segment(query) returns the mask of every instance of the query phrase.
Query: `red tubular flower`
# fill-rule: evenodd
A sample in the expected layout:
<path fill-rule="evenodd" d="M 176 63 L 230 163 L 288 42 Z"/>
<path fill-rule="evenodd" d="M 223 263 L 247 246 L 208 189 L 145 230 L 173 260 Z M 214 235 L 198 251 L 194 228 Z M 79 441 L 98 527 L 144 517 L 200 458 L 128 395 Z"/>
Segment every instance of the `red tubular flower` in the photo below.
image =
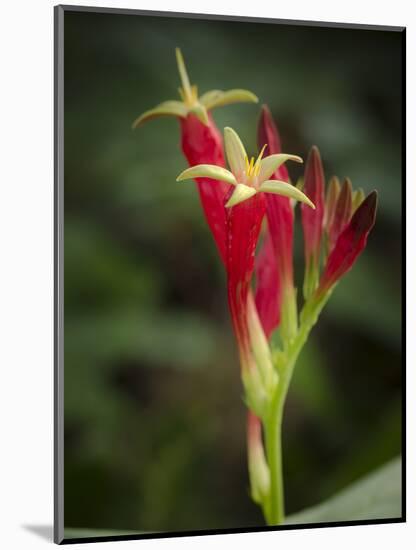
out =
<path fill-rule="evenodd" d="M 262 306 L 259 311 L 265 331 L 269 335 L 278 326 L 281 316 L 281 308 L 285 314 L 283 318 L 285 325 L 286 317 L 292 312 L 295 318 L 294 322 L 296 325 L 296 313 L 294 309 L 295 296 L 293 282 L 293 251 L 294 213 L 289 198 L 277 195 L 266 195 L 266 202 L 268 225 L 268 230 L 273 244 L 273 251 L 267 244 L 270 238 L 266 236 L 264 246 L 265 250 L 261 257 L 268 267 L 263 270 L 268 276 L 267 296 L 269 303 L 267 308 Z M 258 145 L 260 149 L 267 143 L 269 155 L 281 153 L 281 143 L 279 134 L 270 111 L 267 105 L 263 105 L 258 125 Z M 288 170 L 285 165 L 281 165 L 272 176 L 273 179 L 289 182 Z M 262 283 L 257 285 L 256 303 L 262 304 L 265 293 Z M 282 326 L 282 332 L 290 337 L 290 328 Z M 273 264 L 276 264 L 273 275 L 271 271 Z"/>
<path fill-rule="evenodd" d="M 267 340 L 275 328 L 279 325 L 280 319 L 281 299 L 280 278 L 272 238 L 268 229 L 261 248 L 256 258 L 255 263 L 256 285 L 255 301 L 258 312 Z"/>
<path fill-rule="evenodd" d="M 318 297 L 328 291 L 345 273 L 349 271 L 366 245 L 368 235 L 374 225 L 375 221 L 377 206 L 377 191 L 372 191 L 356 210 L 348 224 L 340 234 L 333 249 L 328 258 L 325 269 L 317 293 Z"/>
<path fill-rule="evenodd" d="M 255 263 L 255 253 L 266 208 L 265 202 L 270 194 L 278 194 L 305 202 L 313 208 L 313 204 L 300 190 L 286 182 L 269 179 L 283 163 L 289 160 L 302 161 L 298 156 L 283 154 L 273 154 L 263 158 L 264 146 L 257 159 L 249 160 L 244 146 L 236 132 L 230 128 L 225 128 L 224 133 L 225 150 L 230 170 L 214 165 L 202 164 L 186 169 L 177 177 L 177 181 L 203 177 L 214 178 L 225 182 L 232 189 L 226 198 L 227 220 L 226 243 L 226 264 L 228 287 L 228 300 L 234 329 L 239 348 L 243 380 L 249 405 L 258 416 L 262 416 L 265 395 L 275 386 L 277 375 L 273 368 L 270 351 L 251 292 L 251 284 Z M 264 252 L 264 257 L 270 262 L 270 245 Z M 261 267 L 259 274 L 263 275 L 267 272 Z M 265 283 L 260 281 L 260 287 Z"/>
<path fill-rule="evenodd" d="M 180 118 L 182 150 L 190 166 L 201 164 L 213 164 L 224 167 L 225 165 L 222 136 L 209 113 L 209 125 L 203 124 L 194 114 L 190 114 L 185 118 Z M 226 213 L 224 205 L 224 200 L 230 188 L 226 183 L 208 178 L 197 178 L 198 189 L 202 207 L 208 224 L 217 246 L 222 261 L 226 263 Z"/>
<path fill-rule="evenodd" d="M 237 102 L 258 102 L 257 97 L 249 91 L 237 89 L 227 91 L 215 90 L 207 92 L 199 97 L 197 87 L 190 83 L 182 55 L 177 47 L 176 52 L 177 63 L 182 85 L 179 90 L 182 101 L 170 100 L 164 102 L 139 116 L 132 125 L 134 129 L 146 121 L 160 116 L 173 116 L 179 119 L 181 130 L 181 143 L 183 152 L 191 166 L 202 164 L 214 164 L 220 166 L 225 166 L 224 159 L 222 137 L 215 124 L 210 114 L 211 109 Z M 206 219 L 215 241 L 222 261 L 226 262 L 226 216 L 224 206 L 224 198 L 228 191 L 227 185 L 220 181 L 216 181 L 211 178 L 198 178 L 197 182 L 201 202 Z"/>
<path fill-rule="evenodd" d="M 322 163 L 318 148 L 314 145 L 309 154 L 305 170 L 304 183 L 304 191 L 311 199 L 315 205 L 315 211 L 301 206 L 303 231 L 304 235 L 305 265 L 304 295 L 306 300 L 310 296 L 317 286 L 319 277 L 319 267 L 325 202 L 324 197 L 324 190 L 325 182 Z"/>
<path fill-rule="evenodd" d="M 265 211 L 264 195 L 257 194 L 242 203 L 227 210 L 227 275 L 228 297 L 231 316 L 236 337 L 240 349 L 241 361 L 243 369 L 252 367 L 250 344 L 250 338 L 248 326 L 247 307 L 247 300 L 254 269 L 255 252 Z"/>

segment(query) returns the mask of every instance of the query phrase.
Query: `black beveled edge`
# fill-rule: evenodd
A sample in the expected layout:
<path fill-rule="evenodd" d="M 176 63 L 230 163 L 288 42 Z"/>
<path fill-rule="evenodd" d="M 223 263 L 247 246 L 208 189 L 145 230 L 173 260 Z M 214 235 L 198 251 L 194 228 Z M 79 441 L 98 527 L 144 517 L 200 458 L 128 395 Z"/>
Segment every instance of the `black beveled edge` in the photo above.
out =
<path fill-rule="evenodd" d="M 63 347 L 63 226 L 64 222 L 63 213 L 63 188 L 64 130 L 64 110 L 63 106 L 64 90 L 64 9 L 60 6 L 54 6 L 54 13 L 54 523 L 53 532 L 54 542 L 58 543 L 62 541 L 64 533 L 64 430 L 63 392 L 64 382 Z"/>
<path fill-rule="evenodd" d="M 250 16 L 227 15 L 217 14 L 186 13 L 182 12 L 168 12 L 127 8 L 96 7 L 92 6 L 60 5 L 65 11 L 80 12 L 89 12 L 107 14 L 154 16 L 193 19 L 201 19 L 225 21 L 246 22 L 252 22 L 270 24 L 276 24 L 302 26 L 314 26 L 328 28 L 339 28 L 384 31 L 401 32 L 407 27 L 395 26 L 346 23 L 336 22 L 297 20 L 269 18 Z"/>

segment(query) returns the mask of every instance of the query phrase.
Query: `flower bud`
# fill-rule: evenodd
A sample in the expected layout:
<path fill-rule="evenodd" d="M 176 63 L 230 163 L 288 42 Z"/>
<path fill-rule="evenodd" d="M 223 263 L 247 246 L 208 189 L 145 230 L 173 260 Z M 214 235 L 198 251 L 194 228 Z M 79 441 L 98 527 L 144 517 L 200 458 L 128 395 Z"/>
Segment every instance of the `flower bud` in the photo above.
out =
<path fill-rule="evenodd" d="M 259 418 L 249 411 L 247 419 L 247 435 L 248 457 L 248 462 L 251 491 L 251 496 L 256 503 L 261 504 L 269 494 L 270 488 L 270 473 L 266 460 L 263 446 L 261 428 L 261 422 Z"/>
<path fill-rule="evenodd" d="M 350 220 L 352 212 L 352 187 L 351 182 L 347 177 L 342 186 L 336 204 L 332 222 L 328 229 L 329 252 L 331 252 L 336 242 L 338 237 Z"/>
<path fill-rule="evenodd" d="M 374 225 L 375 221 L 377 206 L 377 192 L 373 190 L 361 204 L 353 215 L 350 221 L 339 236 L 332 251 L 329 256 L 326 265 L 318 290 L 317 294 L 320 295 L 328 291 L 345 273 L 349 271 L 366 245 L 368 235 Z"/>
<path fill-rule="evenodd" d="M 315 209 L 308 208 L 304 205 L 301 205 L 303 231 L 304 235 L 305 267 L 305 274 L 303 291 L 305 299 L 308 299 L 318 285 L 319 276 L 321 244 L 323 227 L 324 209 L 324 188 L 325 182 L 322 162 L 318 148 L 314 145 L 309 154 L 305 170 L 304 181 L 304 192 L 315 205 Z"/>

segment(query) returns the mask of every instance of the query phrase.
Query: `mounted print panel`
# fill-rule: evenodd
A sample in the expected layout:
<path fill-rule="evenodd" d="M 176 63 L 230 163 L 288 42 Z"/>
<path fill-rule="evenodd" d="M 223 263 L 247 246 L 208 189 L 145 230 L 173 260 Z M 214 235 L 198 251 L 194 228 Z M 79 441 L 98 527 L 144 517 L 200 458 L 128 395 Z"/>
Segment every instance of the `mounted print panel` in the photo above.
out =
<path fill-rule="evenodd" d="M 402 318 L 402 202 L 404 198 L 404 29 L 396 28 L 59 6 L 55 8 L 56 193 L 55 542 L 65 543 L 404 521 Z"/>

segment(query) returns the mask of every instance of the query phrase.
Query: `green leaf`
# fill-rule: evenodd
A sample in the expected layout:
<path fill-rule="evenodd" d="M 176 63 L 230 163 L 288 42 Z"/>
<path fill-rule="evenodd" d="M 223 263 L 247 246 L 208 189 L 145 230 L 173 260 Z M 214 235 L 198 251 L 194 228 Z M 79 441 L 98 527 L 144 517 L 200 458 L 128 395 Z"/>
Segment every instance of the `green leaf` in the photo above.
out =
<path fill-rule="evenodd" d="M 290 516 L 286 519 L 285 524 L 297 524 L 344 521 L 364 520 L 394 518 L 400 518 L 402 514 L 401 504 L 402 494 L 401 496 L 402 473 L 401 458 L 396 458 L 379 469 L 354 483 L 339 493 L 323 503 Z"/>

